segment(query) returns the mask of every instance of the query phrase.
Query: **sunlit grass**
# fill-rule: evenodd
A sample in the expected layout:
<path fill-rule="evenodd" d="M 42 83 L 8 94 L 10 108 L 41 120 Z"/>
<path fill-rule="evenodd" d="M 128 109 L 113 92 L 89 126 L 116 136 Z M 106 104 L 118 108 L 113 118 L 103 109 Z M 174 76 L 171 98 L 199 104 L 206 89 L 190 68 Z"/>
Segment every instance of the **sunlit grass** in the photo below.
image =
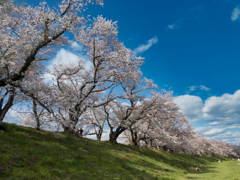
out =
<path fill-rule="evenodd" d="M 3 123 L 7 127 L 7 132 L 0 132 L 0 179 L 91 179 L 117 179 L 121 180 L 128 179 L 193 179 L 236 179 L 240 177 L 240 167 L 236 161 L 223 161 L 223 163 L 217 163 L 219 157 L 200 156 L 194 155 L 189 155 L 182 153 L 172 153 L 159 150 L 154 150 L 124 145 L 115 145 L 108 142 L 99 142 L 94 140 L 82 138 L 77 138 L 72 135 L 59 133 L 55 133 L 47 131 L 40 131 L 30 128 L 21 127 L 16 125 Z M 195 172 L 195 166 L 197 165 L 201 168 L 202 172 Z M 223 160 L 228 160 L 228 157 Z"/>

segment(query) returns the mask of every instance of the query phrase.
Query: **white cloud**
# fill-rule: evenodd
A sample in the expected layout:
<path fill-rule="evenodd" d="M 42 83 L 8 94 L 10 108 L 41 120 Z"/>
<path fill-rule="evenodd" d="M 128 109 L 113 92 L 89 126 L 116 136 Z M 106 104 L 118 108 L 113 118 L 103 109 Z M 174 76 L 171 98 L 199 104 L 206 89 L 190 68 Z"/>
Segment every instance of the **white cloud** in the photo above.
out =
<path fill-rule="evenodd" d="M 211 89 L 203 85 L 199 85 L 201 86 L 193 86 L 189 87 L 189 90 L 185 92 L 189 93 L 194 91 L 198 89 L 199 87 L 200 89 L 201 90 L 208 91 Z"/>
<path fill-rule="evenodd" d="M 220 141 L 222 141 L 233 144 L 238 145 L 240 141 L 240 135 L 239 128 L 240 130 L 240 125 L 234 124 L 232 125 L 227 126 L 223 125 L 218 125 L 213 128 L 211 127 L 213 126 L 203 127 L 199 127 L 194 130 L 199 134 L 203 134 L 207 136 L 208 138 Z"/>
<path fill-rule="evenodd" d="M 216 136 L 223 133 L 225 134 L 230 132 L 232 137 L 232 132 L 235 129 L 240 130 L 240 90 L 238 90 L 233 94 L 224 94 L 220 96 L 212 96 L 207 99 L 203 102 L 201 98 L 198 96 L 189 95 L 185 95 L 174 97 L 174 102 L 178 104 L 184 114 L 185 113 L 190 122 L 209 122 L 209 125 L 213 125 L 215 126 L 199 127 L 194 130 L 200 134 L 205 134 L 206 136 L 210 136 L 214 138 L 214 139 L 218 138 L 218 140 L 227 139 L 223 136 Z M 231 143 L 238 141 L 235 139 L 238 137 L 234 137 L 234 138 Z"/>
<path fill-rule="evenodd" d="M 18 124 L 16 125 L 21 125 L 22 119 L 24 119 L 26 115 L 25 113 L 18 113 L 17 110 L 10 109 L 7 113 L 4 119 L 4 122 Z M 20 109 L 19 112 L 21 111 Z"/>
<path fill-rule="evenodd" d="M 53 67 L 54 64 L 69 63 L 69 62 L 74 63 L 78 62 L 80 58 L 75 54 L 74 54 L 71 52 L 64 49 L 60 49 L 57 53 L 57 54 L 55 58 L 51 60 L 50 65 L 48 66 L 49 68 Z"/>
<path fill-rule="evenodd" d="M 191 121 L 195 121 L 199 120 L 202 116 L 202 109 L 204 105 L 201 98 L 197 96 L 187 95 L 181 95 L 183 96 L 178 96 L 174 98 L 174 102 L 180 107 L 182 112 L 184 112 L 187 116 L 187 118 Z"/>
<path fill-rule="evenodd" d="M 208 124 L 211 125 L 216 125 L 220 123 L 216 121 L 213 122 Z"/>
<path fill-rule="evenodd" d="M 211 139 L 221 140 L 222 141 L 233 144 L 238 145 L 239 145 L 240 139 L 240 132 L 236 131 L 238 132 L 225 132 L 217 134 L 211 137 Z"/>
<path fill-rule="evenodd" d="M 240 123 L 239 118 L 240 120 L 240 89 L 233 94 L 223 94 L 223 95 L 218 97 L 216 96 L 212 96 L 205 101 L 205 105 L 202 111 L 204 113 L 209 115 L 209 117 L 215 117 L 213 118 L 219 121 L 217 122 L 234 123 L 238 121 Z"/>
<path fill-rule="evenodd" d="M 202 134 L 208 130 L 210 128 L 206 127 L 198 127 L 194 129 L 198 134 Z"/>
<path fill-rule="evenodd" d="M 187 116 L 190 121 L 197 121 L 201 120 L 214 122 L 212 125 L 216 124 L 216 122 L 221 123 L 219 122 L 226 124 L 230 124 L 238 122 L 240 125 L 240 90 L 238 90 L 233 94 L 224 94 L 221 96 L 212 96 L 207 99 L 206 99 L 204 103 L 201 98 L 199 96 L 189 95 L 184 95 L 175 97 L 174 100 L 180 107 L 181 109 Z"/>
<path fill-rule="evenodd" d="M 237 129 L 239 129 L 240 127 L 240 125 L 234 124 L 232 125 L 227 126 L 223 125 L 218 125 L 213 128 L 211 127 L 213 126 L 203 127 L 199 127 L 195 129 L 196 132 L 200 134 L 204 134 L 212 137 L 219 137 L 217 138 L 221 137 L 223 138 L 224 136 L 225 138 L 228 136 L 233 136 L 235 132 L 232 130 Z"/>
<path fill-rule="evenodd" d="M 52 59 L 47 67 L 48 70 L 51 70 L 54 66 L 55 64 L 59 64 L 66 63 L 64 64 L 73 63 L 77 63 L 80 59 L 86 62 L 86 64 L 85 65 L 87 69 L 90 69 L 91 65 L 91 63 L 88 57 L 88 56 L 80 54 L 81 53 L 76 53 L 76 54 L 62 48 L 62 49 L 59 50 L 56 55 L 55 58 Z M 52 80 L 53 76 L 51 74 L 47 73 L 44 74 L 45 81 L 49 82 L 50 81 Z M 73 47 L 76 48 L 80 47 L 80 45 L 75 43 L 72 44 L 74 44 Z"/>
<path fill-rule="evenodd" d="M 77 51 L 82 51 L 83 50 L 83 46 L 79 44 L 75 41 L 73 41 L 71 45 L 71 48 Z"/>
<path fill-rule="evenodd" d="M 224 132 L 226 129 L 224 128 L 221 129 L 215 128 L 212 129 L 204 133 L 206 135 L 212 135 Z"/>
<path fill-rule="evenodd" d="M 135 49 L 134 50 L 134 51 L 136 55 L 139 54 L 140 54 L 148 50 L 152 45 L 157 43 L 158 41 L 158 39 L 156 35 L 154 38 L 153 36 L 153 38 L 148 40 L 147 43 L 148 44 L 142 44 Z"/>
<path fill-rule="evenodd" d="M 231 15 L 231 20 L 234 21 L 238 20 L 240 16 L 240 5 L 239 5 L 235 7 Z"/>

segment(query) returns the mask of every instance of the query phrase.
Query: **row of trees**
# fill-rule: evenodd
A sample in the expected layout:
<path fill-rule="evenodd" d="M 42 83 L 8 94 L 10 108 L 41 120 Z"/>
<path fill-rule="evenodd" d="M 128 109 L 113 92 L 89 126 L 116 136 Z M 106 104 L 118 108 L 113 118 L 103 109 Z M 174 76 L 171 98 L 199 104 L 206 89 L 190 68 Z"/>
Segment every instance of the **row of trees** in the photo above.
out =
<path fill-rule="evenodd" d="M 133 51 L 127 48 L 119 41 L 117 23 L 99 16 L 91 21 L 83 17 L 81 13 L 86 9 L 91 0 L 63 0 L 58 9 L 51 9 L 45 2 L 36 7 L 15 4 L 13 1 L 8 0 L 0 4 L 0 19 L 2 23 L 0 27 L 0 72 L 1 76 L 0 81 L 1 92 L 0 109 L 0 121 L 3 121 L 6 114 L 14 104 L 24 104 L 24 111 L 30 108 L 32 112 L 24 119 L 23 124 L 33 126 L 39 129 L 48 129 L 74 133 L 78 127 L 83 126 L 87 129 L 88 134 L 96 134 L 97 140 L 101 140 L 103 132 L 109 132 L 109 139 L 112 143 L 116 143 L 120 136 L 124 136 L 128 143 L 136 146 L 161 147 L 172 151 L 201 154 L 216 154 L 221 156 L 236 155 L 236 146 L 221 142 L 209 140 L 202 136 L 196 135 L 186 117 L 173 101 L 172 92 L 163 90 L 158 92 L 157 87 L 152 81 L 144 77 L 140 69 L 143 63 L 143 58 L 136 56 Z M 71 43 L 67 38 L 63 36 L 67 32 L 73 34 L 76 41 L 82 45 L 89 59 L 88 61 L 79 59 L 77 64 L 72 63 L 56 64 L 51 70 L 47 69 L 44 62 L 50 59 L 54 54 L 56 48 Z M 44 78 L 45 73 L 52 74 L 53 80 L 47 82 Z M 145 90 L 152 90 L 149 96 L 144 96 Z M 103 5 L 102 0 L 95 0 L 96 4 Z"/>

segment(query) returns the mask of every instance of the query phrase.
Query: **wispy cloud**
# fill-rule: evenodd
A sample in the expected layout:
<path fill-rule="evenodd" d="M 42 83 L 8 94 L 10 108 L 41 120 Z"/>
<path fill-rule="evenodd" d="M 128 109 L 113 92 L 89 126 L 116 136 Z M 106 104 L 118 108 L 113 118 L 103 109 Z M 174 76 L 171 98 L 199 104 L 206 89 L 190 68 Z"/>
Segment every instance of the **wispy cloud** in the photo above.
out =
<path fill-rule="evenodd" d="M 200 85 L 200 89 L 205 91 L 209 91 L 211 89 L 206 87 L 207 86 Z"/>
<path fill-rule="evenodd" d="M 206 135 L 212 135 L 222 133 L 227 129 L 225 128 L 220 128 L 222 129 L 217 128 L 213 128 L 208 131 L 203 133 Z"/>
<path fill-rule="evenodd" d="M 190 87 L 188 92 L 193 92 L 191 91 L 197 90 L 195 89 L 199 86 L 192 86 Z"/>
<path fill-rule="evenodd" d="M 153 36 L 153 38 L 148 40 L 146 44 L 142 44 L 135 49 L 134 50 L 134 51 L 136 55 L 139 54 L 140 54 L 148 50 L 152 45 L 157 43 L 158 41 L 158 39 L 156 35 L 154 38 Z"/>
<path fill-rule="evenodd" d="M 135 38 L 131 38 L 127 39 L 127 41 L 133 41 L 134 39 Z"/>
<path fill-rule="evenodd" d="M 182 27 L 182 24 L 183 18 L 179 18 L 177 21 L 172 24 L 168 24 L 166 28 L 166 30 L 171 30 L 178 29 Z"/>
<path fill-rule="evenodd" d="M 200 89 L 201 90 L 208 91 L 211 89 L 203 85 L 199 85 L 201 86 L 193 86 L 189 87 L 189 90 L 185 92 L 188 93 L 192 92 L 198 89 L 199 87 Z"/>
<path fill-rule="evenodd" d="M 237 5 L 234 9 L 231 15 L 231 20 L 234 21 L 238 20 L 240 17 L 240 5 Z"/>
<path fill-rule="evenodd" d="M 208 124 L 211 125 L 216 125 L 220 123 L 216 121 L 215 121 Z"/>
<path fill-rule="evenodd" d="M 171 29 L 169 30 L 178 29 L 181 27 L 177 26 L 174 22 L 174 24 L 169 24 L 166 29 L 168 30 Z"/>
<path fill-rule="evenodd" d="M 240 126 L 235 124 L 233 125 L 226 126 L 220 125 L 216 127 L 216 125 L 213 129 L 212 126 L 209 126 L 202 129 L 202 133 L 206 135 L 211 136 L 215 135 L 216 136 L 220 134 L 231 135 L 234 131 L 232 130 L 236 129 L 235 130 L 240 128 Z"/>

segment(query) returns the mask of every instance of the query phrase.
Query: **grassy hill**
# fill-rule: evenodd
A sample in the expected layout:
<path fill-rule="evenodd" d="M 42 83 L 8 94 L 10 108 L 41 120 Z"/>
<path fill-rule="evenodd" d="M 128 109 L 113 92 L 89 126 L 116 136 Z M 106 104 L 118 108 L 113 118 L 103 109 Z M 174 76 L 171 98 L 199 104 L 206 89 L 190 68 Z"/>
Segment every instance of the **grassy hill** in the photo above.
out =
<path fill-rule="evenodd" d="M 121 180 L 140 179 L 150 180 L 159 179 L 219 179 L 240 180 L 240 166 L 237 161 L 227 161 L 231 158 L 224 158 L 223 164 L 216 162 L 221 158 L 217 157 L 190 155 L 182 153 L 172 153 L 159 150 L 153 150 L 145 148 L 134 147 L 120 144 L 116 145 L 105 142 L 99 142 L 94 140 L 83 138 L 77 138 L 73 135 L 60 133 L 55 133 L 47 131 L 38 131 L 34 129 L 19 126 L 12 124 L 3 123 L 8 132 L 0 132 L 0 179 L 42 179 L 81 179 L 86 180 L 91 179 L 102 180 L 100 179 L 112 180 L 117 179 Z M 197 173 L 194 166 L 198 165 L 202 171 Z"/>

